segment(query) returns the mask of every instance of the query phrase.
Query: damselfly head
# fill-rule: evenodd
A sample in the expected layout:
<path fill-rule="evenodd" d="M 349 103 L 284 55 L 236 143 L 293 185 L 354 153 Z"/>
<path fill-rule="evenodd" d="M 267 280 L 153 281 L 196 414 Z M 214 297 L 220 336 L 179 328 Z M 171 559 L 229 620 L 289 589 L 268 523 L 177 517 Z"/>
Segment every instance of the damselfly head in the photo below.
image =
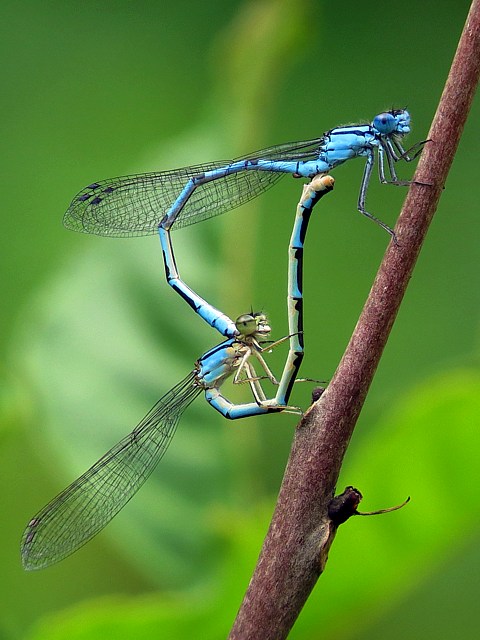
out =
<path fill-rule="evenodd" d="M 269 326 L 267 317 L 265 314 L 252 312 L 251 314 L 243 314 L 237 318 L 235 324 L 237 329 L 241 335 L 246 336 L 265 337 L 271 332 L 271 327 Z"/>
<path fill-rule="evenodd" d="M 372 125 L 381 135 L 389 136 L 393 134 L 394 135 L 404 136 L 410 132 L 410 115 L 408 111 L 403 109 L 392 109 L 392 110 L 378 114 L 373 120 Z"/>

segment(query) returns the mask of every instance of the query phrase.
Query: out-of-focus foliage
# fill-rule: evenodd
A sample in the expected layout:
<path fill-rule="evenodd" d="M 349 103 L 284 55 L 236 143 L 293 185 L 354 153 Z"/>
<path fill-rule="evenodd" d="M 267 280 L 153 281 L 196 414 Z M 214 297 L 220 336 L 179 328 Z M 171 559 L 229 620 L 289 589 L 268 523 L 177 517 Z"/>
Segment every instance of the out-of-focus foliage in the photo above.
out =
<path fill-rule="evenodd" d="M 157 238 L 117 240 L 76 235 L 63 230 L 59 220 L 73 194 L 91 180 L 233 156 L 278 142 L 315 137 L 334 125 L 370 118 L 385 107 L 407 105 L 415 120 L 411 141 L 425 137 L 468 9 L 468 2 L 403 3 L 404 16 L 378 10 L 378 4 L 265 1 L 213 3 L 28 3 L 5 5 L 3 48 L 4 96 L 2 246 L 0 485 L 2 492 L 0 638 L 128 638 L 223 638 L 232 622 L 260 548 L 288 452 L 294 416 L 273 416 L 227 424 L 199 399 L 184 416 L 173 444 L 158 470 L 105 533 L 67 561 L 36 575 L 21 572 L 17 545 L 24 524 L 35 511 L 133 427 L 155 401 L 189 371 L 196 357 L 219 340 L 166 285 Z M 478 107 L 474 105 L 445 193 L 348 454 L 339 490 L 352 483 L 364 493 L 364 510 L 391 506 L 410 494 L 413 501 L 400 512 L 372 518 L 355 518 L 340 529 L 325 573 L 301 615 L 291 637 L 384 638 L 429 638 L 474 637 L 479 628 L 472 605 L 478 564 L 478 500 L 475 483 L 478 454 L 478 230 Z M 276 188 L 244 209 L 174 234 L 179 267 L 187 282 L 232 317 L 253 308 L 268 311 L 276 337 L 285 334 L 286 247 L 301 184 L 286 177 Z M 329 379 L 348 339 L 388 239 L 383 232 L 354 211 L 362 167 L 359 161 L 336 171 L 336 189 L 317 208 L 307 243 L 305 281 L 307 354 L 302 374 Z M 405 192 L 373 184 L 368 208 L 392 224 Z M 294 402 L 308 406 L 310 385 L 298 385 Z M 282 352 L 271 354 L 274 368 L 280 368 Z M 414 169 L 407 164 L 400 175 L 407 178 Z"/>
<path fill-rule="evenodd" d="M 459 543 L 468 542 L 478 530 L 478 511 L 476 462 L 480 454 L 480 444 L 476 435 L 476 423 L 480 410 L 480 375 L 468 370 L 453 370 L 416 388 L 397 403 L 356 450 L 342 474 L 348 479 L 362 477 L 362 486 L 372 509 L 384 504 L 393 505 L 411 487 L 415 487 L 411 501 L 403 513 L 367 518 L 356 517 L 340 530 L 325 574 L 310 599 L 290 637 L 308 640 L 314 628 L 328 636 L 352 637 L 352 629 L 359 633 L 358 637 L 382 637 L 383 630 L 376 631 L 375 624 L 392 601 L 401 601 L 454 557 Z M 221 638 L 227 635 L 231 620 L 229 603 L 233 608 L 239 596 L 238 585 L 247 582 L 261 538 L 262 526 L 266 528 L 272 505 L 257 504 L 252 509 L 237 513 L 219 512 L 212 522 L 223 539 L 223 550 L 229 558 L 215 576 L 216 588 L 201 590 L 187 599 L 178 596 L 141 596 L 135 599 L 105 598 L 72 607 L 69 611 L 50 617 L 31 635 L 31 640 L 100 638 L 107 632 L 114 638 L 151 638 L 159 628 L 169 638 L 194 637 L 200 628 L 204 638 Z M 401 639 L 413 634 L 408 614 L 399 630 L 395 624 L 388 636 Z M 460 477 L 467 490 L 459 496 L 450 477 Z M 430 618 L 428 614 L 422 622 L 422 633 Z M 455 442 L 451 437 L 451 424 L 455 424 Z M 455 504 L 455 514 L 446 506 Z M 379 485 L 378 477 L 384 478 L 386 483 Z"/>

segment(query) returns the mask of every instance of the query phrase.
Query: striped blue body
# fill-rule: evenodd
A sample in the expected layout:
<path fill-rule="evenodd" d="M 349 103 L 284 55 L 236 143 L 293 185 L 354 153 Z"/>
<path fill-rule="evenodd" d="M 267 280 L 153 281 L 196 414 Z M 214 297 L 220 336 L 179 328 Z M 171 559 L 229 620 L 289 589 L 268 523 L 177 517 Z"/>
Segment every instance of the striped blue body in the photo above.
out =
<path fill-rule="evenodd" d="M 160 226 L 168 230 L 174 225 L 178 228 L 198 222 L 237 207 L 264 192 L 285 174 L 307 178 L 329 171 L 348 160 L 358 157 L 367 157 L 357 207 L 363 214 L 376 220 L 365 208 L 366 193 L 377 150 L 381 182 L 400 184 L 393 165 L 400 160 L 411 161 L 417 154 L 410 158 L 400 142 L 410 131 L 410 116 L 407 110 L 392 110 L 376 116 L 371 124 L 355 124 L 335 128 L 312 140 L 282 144 L 258 151 L 234 160 L 220 161 L 165 171 L 128 176 L 92 183 L 74 198 L 64 217 L 64 225 L 73 230 L 107 236 L 131 236 L 155 233 Z M 385 177 L 385 159 L 391 179 Z M 422 142 L 411 148 L 420 149 Z"/>

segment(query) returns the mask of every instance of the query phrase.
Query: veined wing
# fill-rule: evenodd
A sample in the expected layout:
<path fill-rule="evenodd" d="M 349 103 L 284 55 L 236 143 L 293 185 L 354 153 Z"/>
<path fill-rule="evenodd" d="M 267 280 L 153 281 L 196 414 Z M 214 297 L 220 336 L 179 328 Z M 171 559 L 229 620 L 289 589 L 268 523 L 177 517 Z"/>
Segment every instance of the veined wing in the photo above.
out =
<path fill-rule="evenodd" d="M 57 496 L 30 521 L 23 535 L 21 548 L 23 567 L 28 570 L 36 570 L 58 562 L 75 551 L 104 528 L 133 496 L 152 472 L 171 442 L 179 419 L 186 407 L 198 396 L 202 389 L 194 384 L 194 372 L 190 374 L 162 397 L 131 433 L 119 442 L 79 478 Z"/>
<path fill-rule="evenodd" d="M 305 160 L 317 158 L 321 139 L 278 145 L 232 160 L 219 161 L 172 170 L 121 177 L 93 183 L 81 191 L 73 200 L 64 217 L 65 226 L 76 231 L 106 236 L 132 236 L 156 233 L 159 223 L 178 197 L 190 178 L 205 172 L 222 169 L 237 161 L 258 159 L 277 160 Z M 283 173 L 247 170 L 231 174 L 197 187 L 188 200 L 176 220 L 174 228 L 180 228 L 209 218 L 235 208 L 263 193 L 282 177 Z"/>

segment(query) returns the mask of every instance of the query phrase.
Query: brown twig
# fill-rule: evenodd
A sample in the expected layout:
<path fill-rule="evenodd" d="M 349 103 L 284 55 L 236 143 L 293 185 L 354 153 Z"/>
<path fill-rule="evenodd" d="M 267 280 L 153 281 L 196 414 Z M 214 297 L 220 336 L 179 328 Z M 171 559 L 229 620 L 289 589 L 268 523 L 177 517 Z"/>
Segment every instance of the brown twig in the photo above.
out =
<path fill-rule="evenodd" d="M 412 184 L 397 223 L 396 230 L 399 246 L 390 243 L 354 332 L 335 374 L 328 388 L 302 419 L 296 432 L 275 511 L 258 563 L 229 637 L 233 640 L 279 640 L 286 638 L 324 567 L 338 525 L 329 515 L 328 508 L 333 496 L 344 455 L 401 302 L 439 199 L 462 132 L 477 85 L 480 66 L 480 0 L 474 0 L 472 4 L 430 132 Z"/>

